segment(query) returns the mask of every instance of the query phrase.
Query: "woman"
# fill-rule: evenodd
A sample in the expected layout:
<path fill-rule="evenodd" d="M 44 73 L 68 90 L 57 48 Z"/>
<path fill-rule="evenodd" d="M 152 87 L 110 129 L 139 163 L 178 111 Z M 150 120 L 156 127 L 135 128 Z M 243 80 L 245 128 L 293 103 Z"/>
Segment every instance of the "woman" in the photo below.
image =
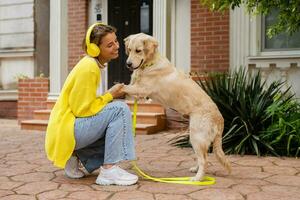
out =
<path fill-rule="evenodd" d="M 135 175 L 129 173 L 118 166 L 118 163 L 125 160 L 135 160 L 134 142 L 131 127 L 131 113 L 128 107 L 125 103 L 118 101 L 111 102 L 114 99 L 125 95 L 122 91 L 123 84 L 116 84 L 103 95 L 96 94 L 98 93 L 101 81 L 101 69 L 105 68 L 104 64 L 118 57 L 119 44 L 115 33 L 116 29 L 113 27 L 99 23 L 96 23 L 88 29 L 84 45 L 84 49 L 87 55 L 79 61 L 69 74 L 65 82 L 59 97 L 51 112 L 47 129 L 45 144 L 46 152 L 49 160 L 53 161 L 54 165 L 65 169 L 66 176 L 73 178 L 80 178 L 85 175 L 78 167 L 78 157 L 87 171 L 90 172 L 100 167 L 100 172 L 96 180 L 96 184 L 107 185 L 115 184 L 118 185 L 131 185 L 136 183 L 139 178 Z"/>

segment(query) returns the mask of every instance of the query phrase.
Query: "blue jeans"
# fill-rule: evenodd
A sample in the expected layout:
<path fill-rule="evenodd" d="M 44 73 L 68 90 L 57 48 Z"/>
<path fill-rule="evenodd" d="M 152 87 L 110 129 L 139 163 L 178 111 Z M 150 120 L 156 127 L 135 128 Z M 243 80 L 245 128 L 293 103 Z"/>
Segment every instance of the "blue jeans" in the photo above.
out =
<path fill-rule="evenodd" d="M 76 139 L 75 153 L 78 152 L 80 161 L 86 160 L 83 164 L 89 172 L 93 171 L 95 168 L 99 167 L 103 164 L 113 164 L 125 160 L 135 160 L 135 149 L 134 140 L 132 132 L 132 118 L 130 109 L 126 103 L 119 101 L 115 101 L 106 105 L 100 112 L 93 116 L 84 118 L 76 118 L 75 123 L 75 141 Z"/>

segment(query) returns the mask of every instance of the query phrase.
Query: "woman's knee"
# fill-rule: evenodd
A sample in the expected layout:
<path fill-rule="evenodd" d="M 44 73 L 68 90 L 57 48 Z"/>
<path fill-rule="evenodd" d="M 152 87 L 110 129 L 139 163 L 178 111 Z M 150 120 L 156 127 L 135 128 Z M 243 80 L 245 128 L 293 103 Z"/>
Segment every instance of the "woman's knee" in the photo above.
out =
<path fill-rule="evenodd" d="M 116 102 L 112 102 L 114 103 L 114 107 L 116 107 L 122 111 L 128 114 L 129 113 L 131 113 L 129 106 L 124 102 L 120 101 L 114 101 Z"/>

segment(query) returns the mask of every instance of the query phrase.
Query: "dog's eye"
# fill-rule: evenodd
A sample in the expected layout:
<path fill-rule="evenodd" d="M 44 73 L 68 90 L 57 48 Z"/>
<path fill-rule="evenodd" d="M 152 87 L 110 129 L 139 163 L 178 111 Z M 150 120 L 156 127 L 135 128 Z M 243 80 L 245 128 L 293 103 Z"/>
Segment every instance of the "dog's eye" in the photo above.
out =
<path fill-rule="evenodd" d="M 136 49 L 136 53 L 140 53 L 141 51 L 142 50 Z"/>

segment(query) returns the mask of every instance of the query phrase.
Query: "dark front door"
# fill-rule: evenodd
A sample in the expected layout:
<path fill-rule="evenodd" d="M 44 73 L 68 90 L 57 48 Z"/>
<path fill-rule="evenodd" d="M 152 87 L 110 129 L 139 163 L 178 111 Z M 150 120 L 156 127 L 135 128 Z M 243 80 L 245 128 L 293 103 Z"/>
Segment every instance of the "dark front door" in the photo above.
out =
<path fill-rule="evenodd" d="M 120 46 L 119 53 L 119 58 L 114 60 L 109 63 L 108 70 L 108 88 L 115 84 L 113 82 L 118 82 L 127 84 L 130 82 L 130 78 L 131 72 L 127 69 L 126 65 L 126 61 L 127 57 L 125 53 L 125 49 L 123 40 L 129 35 L 137 33 L 142 32 L 152 35 L 152 0 L 108 0 L 108 24 L 109 24 L 117 28 L 117 35 Z"/>

